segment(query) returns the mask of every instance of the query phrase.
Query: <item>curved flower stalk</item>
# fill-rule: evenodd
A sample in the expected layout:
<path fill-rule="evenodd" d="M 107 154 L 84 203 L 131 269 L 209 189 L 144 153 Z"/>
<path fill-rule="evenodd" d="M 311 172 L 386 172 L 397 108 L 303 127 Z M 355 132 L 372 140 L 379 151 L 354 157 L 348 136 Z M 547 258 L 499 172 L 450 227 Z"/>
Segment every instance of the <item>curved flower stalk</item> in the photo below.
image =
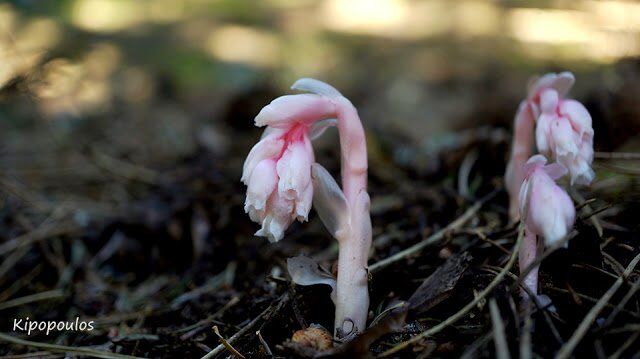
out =
<path fill-rule="evenodd" d="M 510 198 L 509 209 L 509 215 L 511 220 L 515 222 L 520 217 L 518 196 L 520 189 L 525 177 L 525 172 L 524 167 L 526 162 L 531 155 L 533 150 L 534 130 L 535 121 L 529 104 L 526 100 L 521 102 L 514 121 L 514 132 L 511 152 L 505 175 L 505 186 Z"/>
<path fill-rule="evenodd" d="M 300 79 L 291 88 L 312 93 L 283 96 L 274 100 L 257 115 L 255 122 L 257 126 L 267 126 L 261 140 L 250 152 L 245 163 L 242 180 L 248 186 L 245 210 L 254 222 L 262 223 L 262 229 L 255 234 L 265 236 L 272 241 L 280 240 L 287 227 L 296 219 L 302 221 L 306 220 L 312 202 L 324 225 L 339 242 L 338 274 L 335 286 L 335 336 L 339 339 L 347 339 L 365 329 L 369 303 L 367 262 L 371 243 L 371 225 L 369 213 L 370 200 L 367 191 L 367 159 L 365 133 L 354 105 L 334 88 L 327 84 L 313 79 Z M 325 168 L 315 162 L 310 140 L 317 137 L 330 125 L 338 128 L 341 150 L 342 189 Z M 300 284 L 307 285 L 314 281 L 299 274 Z M 327 283 L 326 278 L 317 283 Z"/>
<path fill-rule="evenodd" d="M 530 82 L 527 99 L 520 104 L 514 123 L 514 136 L 510 158 L 505 176 L 505 184 L 510 197 L 509 215 L 512 221 L 516 221 L 519 217 L 518 207 L 519 203 L 517 194 L 524 177 L 524 164 L 527 158 L 533 154 L 533 141 L 535 140 L 538 151 L 566 167 L 570 176 L 571 183 L 588 184 L 594 179 L 594 173 L 590 167 L 593 160 L 593 137 L 592 120 L 586 108 L 580 102 L 564 98 L 575 82 L 573 74 L 569 72 L 563 72 L 558 74 L 552 73 L 534 79 Z"/>
<path fill-rule="evenodd" d="M 521 204 L 520 212 L 525 212 L 526 195 L 530 192 L 527 215 L 525 226 L 525 238 L 519 253 L 519 265 L 521 273 L 536 259 L 539 247 L 537 237 L 541 235 L 544 239 L 544 245 L 549 246 L 563 238 L 573 226 L 575 219 L 575 209 L 573 203 L 567 193 L 555 183 L 555 180 L 567 174 L 567 170 L 562 164 L 554 163 L 546 166 L 547 160 L 543 155 L 535 155 L 529 159 L 524 167 L 525 173 L 525 179 L 520 189 L 519 200 Z M 537 296 L 538 278 L 538 266 L 528 273 L 524 280 L 524 284 L 533 294 Z"/>

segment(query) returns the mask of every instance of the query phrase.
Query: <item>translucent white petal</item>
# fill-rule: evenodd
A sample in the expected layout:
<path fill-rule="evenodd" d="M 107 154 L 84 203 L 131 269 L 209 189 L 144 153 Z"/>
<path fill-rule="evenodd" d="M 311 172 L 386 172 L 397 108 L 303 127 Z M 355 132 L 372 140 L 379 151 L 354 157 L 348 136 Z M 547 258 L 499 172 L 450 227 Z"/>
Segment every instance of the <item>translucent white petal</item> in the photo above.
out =
<path fill-rule="evenodd" d="M 268 238 L 270 242 L 275 242 L 282 239 L 285 231 L 290 226 L 293 221 L 293 215 L 294 203 L 279 196 L 278 192 L 274 191 L 267 202 L 265 218 L 262 223 L 262 228 L 255 233 L 256 236 L 262 236 Z"/>
<path fill-rule="evenodd" d="M 312 259 L 305 256 L 298 256 L 298 257 L 287 258 L 287 269 L 294 283 L 304 286 L 321 284 L 328 285 L 332 288 L 331 298 L 335 301 L 336 279 L 328 273 L 321 271 L 320 270 L 317 263 Z"/>
<path fill-rule="evenodd" d="M 324 82 L 315 79 L 309 78 L 301 78 L 294 83 L 291 87 L 291 89 L 296 90 L 309 92 L 314 93 L 320 95 L 331 97 L 337 97 L 342 95 L 339 91 L 332 86 Z"/>
<path fill-rule="evenodd" d="M 312 165 L 312 179 L 314 188 L 313 205 L 327 230 L 335 237 L 337 232 L 349 226 L 348 221 L 349 213 L 347 201 L 342 191 L 335 180 L 327 170 L 319 164 L 316 163 Z"/>
<path fill-rule="evenodd" d="M 322 120 L 315 122 L 309 131 L 309 136 L 311 140 L 314 140 L 320 137 L 329 127 L 336 126 L 337 124 L 337 119 L 324 119 L 326 120 Z"/>

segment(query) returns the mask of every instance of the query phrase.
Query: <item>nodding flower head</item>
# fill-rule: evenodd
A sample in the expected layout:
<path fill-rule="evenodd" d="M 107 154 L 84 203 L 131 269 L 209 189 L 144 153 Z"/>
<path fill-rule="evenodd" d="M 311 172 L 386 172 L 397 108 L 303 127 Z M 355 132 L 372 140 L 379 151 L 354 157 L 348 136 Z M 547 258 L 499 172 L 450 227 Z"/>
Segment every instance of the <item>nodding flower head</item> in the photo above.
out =
<path fill-rule="evenodd" d="M 263 226 L 255 235 L 266 237 L 272 242 L 279 241 L 294 220 L 306 221 L 312 205 L 313 193 L 313 186 L 311 182 L 311 166 L 314 162 L 314 154 L 311 143 L 311 138 L 314 134 L 314 121 L 325 119 L 334 113 L 333 104 L 322 96 L 309 94 L 283 96 L 276 99 L 260 111 L 255 120 L 257 126 L 267 126 L 260 141 L 252 148 L 245 161 L 241 180 L 247 187 L 245 210 L 253 221 Z"/>
<path fill-rule="evenodd" d="M 527 189 L 531 185 L 528 213 L 526 220 L 526 230 L 543 237 L 546 245 L 550 245 L 564 237 L 573 226 L 575 219 L 575 209 L 573 203 L 567 193 L 555 183 L 555 180 L 566 174 L 567 170 L 562 164 L 554 163 L 546 166 L 547 160 L 543 155 L 535 155 L 528 160 L 525 166 L 526 176 L 521 188 L 519 201 L 522 214 L 526 201 Z"/>
<path fill-rule="evenodd" d="M 593 160 L 593 136 L 592 119 L 585 107 L 578 101 L 564 98 L 574 82 L 574 77 L 569 71 L 558 74 L 548 74 L 537 80 L 530 86 L 528 99 L 537 122 L 535 133 L 537 149 L 544 155 L 554 159 L 568 169 L 572 183 L 587 184 L 591 183 L 595 175 L 591 167 Z"/>

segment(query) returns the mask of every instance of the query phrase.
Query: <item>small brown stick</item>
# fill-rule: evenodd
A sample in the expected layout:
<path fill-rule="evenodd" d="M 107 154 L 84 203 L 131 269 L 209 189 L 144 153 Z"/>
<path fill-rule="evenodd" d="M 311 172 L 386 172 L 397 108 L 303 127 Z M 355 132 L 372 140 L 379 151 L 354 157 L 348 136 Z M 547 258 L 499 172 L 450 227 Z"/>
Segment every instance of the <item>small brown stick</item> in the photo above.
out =
<path fill-rule="evenodd" d="M 419 341 L 424 338 L 431 336 L 441 331 L 447 327 L 453 324 L 462 318 L 491 292 L 505 277 L 516 261 L 521 243 L 524 236 L 524 220 L 521 220 L 519 227 L 519 233 L 510 258 L 506 265 L 502 269 L 494 278 L 485 289 L 478 294 L 473 301 L 469 302 L 467 305 L 444 321 L 428 330 L 423 332 L 408 340 L 403 342 L 396 346 L 387 350 L 380 355 L 380 357 L 385 357 L 393 354 L 406 348 L 410 345 Z M 526 210 L 522 217 L 526 219 Z"/>
<path fill-rule="evenodd" d="M 267 355 L 271 357 L 273 354 L 268 344 L 262 336 L 260 330 L 256 331 L 256 333 L 257 336 Z"/>
<path fill-rule="evenodd" d="M 14 307 L 34 302 L 44 300 L 59 298 L 64 296 L 64 292 L 58 288 L 53 290 L 47 291 L 33 294 L 11 300 L 5 302 L 0 304 L 0 311 L 3 310 Z"/>
<path fill-rule="evenodd" d="M 458 229 L 473 217 L 478 211 L 495 193 L 494 193 L 480 200 L 468 209 L 459 217 L 444 228 L 418 243 L 399 252 L 389 257 L 379 261 L 369 266 L 369 272 L 373 274 L 388 266 L 409 256 L 417 254 L 425 248 L 438 242 L 450 231 Z"/>
<path fill-rule="evenodd" d="M 495 298 L 491 298 L 489 301 L 490 316 L 491 316 L 496 355 L 497 359 L 509 359 L 510 356 L 506 339 L 504 325 Z"/>
<path fill-rule="evenodd" d="M 2 333 L 0 333 L 0 340 L 12 343 L 18 345 L 43 349 L 48 351 L 66 354 L 66 353 L 91 357 L 111 359 L 134 359 L 139 357 L 107 352 L 92 349 L 83 347 L 74 347 L 59 345 L 35 342 L 21 339 Z"/>
<path fill-rule="evenodd" d="M 598 315 L 631 273 L 635 268 L 640 259 L 640 254 L 638 254 L 630 263 L 625 270 L 622 276 L 617 279 L 614 283 L 586 315 L 578 327 L 567 342 L 556 355 L 556 359 L 564 359 L 569 357 L 575 348 L 582 339 Z"/>
<path fill-rule="evenodd" d="M 230 299 L 224 306 L 211 315 L 206 318 L 201 320 L 196 323 L 180 329 L 175 332 L 186 334 L 181 335 L 180 338 L 182 340 L 186 340 L 192 337 L 201 331 L 202 327 L 209 325 L 216 319 L 226 312 L 230 308 L 240 302 L 240 298 L 236 296 Z"/>
<path fill-rule="evenodd" d="M 284 294 L 280 299 L 277 304 L 273 303 L 268 307 L 260 314 L 241 329 L 235 334 L 227 340 L 227 344 L 231 344 L 241 337 L 257 324 L 261 320 L 265 317 L 278 310 L 288 301 L 288 294 Z M 222 343 L 201 358 L 202 359 L 209 359 L 214 357 L 222 352 L 226 348 Z"/>
<path fill-rule="evenodd" d="M 238 351 L 223 337 L 221 335 L 219 331 L 217 326 L 213 326 L 213 330 L 218 337 L 221 343 L 234 357 L 242 359 L 245 359 L 245 356 L 244 356 Z"/>

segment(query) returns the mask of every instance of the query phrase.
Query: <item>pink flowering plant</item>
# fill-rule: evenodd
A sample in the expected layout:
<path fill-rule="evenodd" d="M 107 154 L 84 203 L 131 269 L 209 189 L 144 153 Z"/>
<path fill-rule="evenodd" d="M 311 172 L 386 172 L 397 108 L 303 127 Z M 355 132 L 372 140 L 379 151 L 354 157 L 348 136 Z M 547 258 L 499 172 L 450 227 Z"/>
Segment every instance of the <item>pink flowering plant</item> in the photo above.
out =
<path fill-rule="evenodd" d="M 525 176 L 524 165 L 528 158 L 534 154 L 533 149 L 534 139 L 538 152 L 562 165 L 568 170 L 571 184 L 590 184 L 595 176 L 591 166 L 593 159 L 593 138 L 592 119 L 585 107 L 578 101 L 566 98 L 567 94 L 575 82 L 575 78 L 571 72 L 563 72 L 558 74 L 551 73 L 533 80 L 529 87 L 527 98 L 520 105 L 514 123 L 514 135 L 512 145 L 512 150 L 505 177 L 505 184 L 510 197 L 510 206 L 509 213 L 512 220 L 517 220 L 519 216 L 519 209 L 518 193 Z"/>
<path fill-rule="evenodd" d="M 573 226 L 575 219 L 575 208 L 566 191 L 554 182 L 558 179 L 568 173 L 571 184 L 590 184 L 595 175 L 591 167 L 593 159 L 593 138 L 592 119 L 585 107 L 578 101 L 565 98 L 576 80 L 571 72 L 563 72 L 558 74 L 551 73 L 535 79 L 530 84 L 527 98 L 520 104 L 514 123 L 514 134 L 511 154 L 505 175 L 505 185 L 510 197 L 509 216 L 514 221 L 521 217 L 525 210 L 526 193 L 530 193 L 525 229 L 525 239 L 519 255 L 521 273 L 534 262 L 544 242 L 547 246 L 564 237 Z M 537 296 L 538 267 L 536 266 L 526 276 L 524 283 L 531 293 Z M 534 155 L 534 141 L 536 149 L 542 154 Z M 547 157 L 555 162 L 547 166 Z M 545 241 L 539 243 L 538 237 L 542 237 Z"/>
<path fill-rule="evenodd" d="M 314 79 L 300 79 L 291 88 L 311 93 L 281 96 L 262 109 L 255 119 L 256 126 L 266 127 L 261 140 L 252 148 L 244 164 L 242 180 L 247 186 L 245 210 L 253 221 L 262 226 L 255 235 L 265 237 L 274 242 L 282 239 L 286 230 L 294 220 L 306 221 L 312 204 L 326 228 L 339 242 L 338 274 L 336 280 L 319 273 L 308 261 L 299 257 L 289 260 L 289 270 L 295 282 L 302 285 L 323 283 L 331 285 L 334 290 L 332 297 L 336 306 L 335 321 L 335 336 L 339 339 L 346 340 L 365 329 L 369 305 L 367 261 L 371 244 L 371 225 L 369 213 L 370 200 L 367 191 L 367 159 L 365 133 L 355 108 L 350 101 L 329 85 Z M 315 162 L 311 139 L 320 135 L 330 126 L 337 126 L 340 141 L 342 188 L 325 168 Z"/>

